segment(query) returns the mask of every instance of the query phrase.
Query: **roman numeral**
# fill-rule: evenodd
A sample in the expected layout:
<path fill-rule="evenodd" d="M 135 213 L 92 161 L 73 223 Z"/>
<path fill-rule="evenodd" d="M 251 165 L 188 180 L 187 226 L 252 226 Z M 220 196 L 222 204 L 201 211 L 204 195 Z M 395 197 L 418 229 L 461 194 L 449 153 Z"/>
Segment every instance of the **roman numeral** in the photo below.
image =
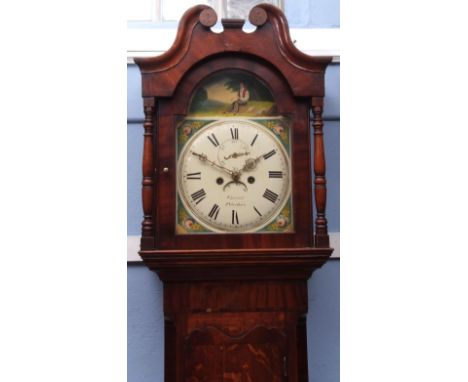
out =
<path fill-rule="evenodd" d="M 210 141 L 215 147 L 219 146 L 219 143 L 215 135 L 214 134 L 213 132 L 211 135 L 212 136 L 207 136 L 207 137 Z"/>
<path fill-rule="evenodd" d="M 257 214 L 261 217 L 262 215 L 255 206 L 253 208 Z"/>
<path fill-rule="evenodd" d="M 194 173 L 189 173 L 186 175 L 186 179 L 196 179 L 201 180 L 201 172 L 196 172 Z"/>
<path fill-rule="evenodd" d="M 283 178 L 283 172 L 281 171 L 269 171 L 269 178 Z"/>
<path fill-rule="evenodd" d="M 239 135 L 238 128 L 230 128 L 232 139 L 237 140 L 239 139 Z"/>
<path fill-rule="evenodd" d="M 191 196 L 194 202 L 196 202 L 196 204 L 198 204 L 203 200 L 205 199 L 206 195 L 206 193 L 204 189 L 201 189 L 191 194 Z"/>
<path fill-rule="evenodd" d="M 271 150 L 271 151 L 263 155 L 263 157 L 265 160 L 276 154 L 276 151 L 275 150 Z"/>
<path fill-rule="evenodd" d="M 239 222 L 237 211 L 233 210 L 232 211 L 232 222 L 233 226 L 235 224 L 237 224 L 238 226 Z"/>
<path fill-rule="evenodd" d="M 215 220 L 217 219 L 220 209 L 219 205 L 215 204 L 214 204 L 208 215 L 209 217 L 214 219 Z"/>
<path fill-rule="evenodd" d="M 273 203 L 275 203 L 278 198 L 278 194 L 272 191 L 267 188 L 262 196 Z"/>
<path fill-rule="evenodd" d="M 258 134 L 256 134 L 251 143 L 251 146 L 253 146 L 255 142 L 258 137 Z"/>

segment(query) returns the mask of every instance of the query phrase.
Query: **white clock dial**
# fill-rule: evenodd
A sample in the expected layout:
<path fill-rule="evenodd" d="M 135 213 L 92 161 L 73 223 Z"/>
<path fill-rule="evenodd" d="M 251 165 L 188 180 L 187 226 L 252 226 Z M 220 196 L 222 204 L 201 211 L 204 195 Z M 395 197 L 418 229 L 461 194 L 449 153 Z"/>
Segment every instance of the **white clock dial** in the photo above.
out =
<path fill-rule="evenodd" d="M 178 160 L 178 192 L 184 206 L 199 222 L 211 231 L 227 233 L 255 232 L 270 223 L 281 211 L 290 196 L 290 163 L 288 154 L 282 144 L 269 129 L 255 122 L 242 120 L 222 120 L 209 124 L 196 133 L 185 145 Z"/>

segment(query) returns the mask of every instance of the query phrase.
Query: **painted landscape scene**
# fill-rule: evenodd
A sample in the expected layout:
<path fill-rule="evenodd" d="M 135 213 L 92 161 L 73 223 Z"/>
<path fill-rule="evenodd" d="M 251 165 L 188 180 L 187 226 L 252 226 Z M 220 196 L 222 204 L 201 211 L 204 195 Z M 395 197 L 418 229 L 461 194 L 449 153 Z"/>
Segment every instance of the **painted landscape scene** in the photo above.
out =
<path fill-rule="evenodd" d="M 216 74 L 206 79 L 195 92 L 190 103 L 189 112 L 189 117 L 236 116 L 265 117 L 278 115 L 277 107 L 271 92 L 257 79 L 253 76 L 242 72 L 229 71 Z"/>

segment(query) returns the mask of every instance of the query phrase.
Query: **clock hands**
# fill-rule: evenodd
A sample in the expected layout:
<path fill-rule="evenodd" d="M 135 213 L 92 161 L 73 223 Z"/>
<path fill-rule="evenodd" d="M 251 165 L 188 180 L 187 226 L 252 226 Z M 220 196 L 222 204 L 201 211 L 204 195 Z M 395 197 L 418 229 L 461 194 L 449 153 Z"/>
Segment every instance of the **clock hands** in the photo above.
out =
<path fill-rule="evenodd" d="M 227 173 L 233 177 L 233 180 L 237 176 L 237 177 L 240 176 L 240 172 L 238 176 L 237 174 L 238 172 L 231 170 L 223 166 L 219 165 L 215 162 L 208 159 L 206 154 L 200 154 L 193 151 L 191 151 L 192 154 L 197 157 L 203 162 L 207 162 L 208 163 L 212 166 L 217 168 Z"/>
<path fill-rule="evenodd" d="M 254 169 L 255 169 L 257 163 L 261 158 L 263 156 L 260 156 L 256 158 L 248 158 L 245 162 L 244 166 L 242 167 L 241 171 L 250 171 Z"/>
<path fill-rule="evenodd" d="M 237 170 L 236 171 L 232 170 L 220 165 L 215 162 L 208 159 L 206 154 L 200 154 L 193 151 L 191 151 L 192 154 L 197 157 L 203 162 L 207 162 L 208 163 L 212 166 L 227 173 L 232 177 L 232 181 L 228 182 L 223 188 L 223 192 L 231 183 L 237 184 L 241 184 L 244 188 L 245 192 L 247 190 L 247 186 L 242 182 L 240 181 L 241 171 Z"/>
<path fill-rule="evenodd" d="M 254 158 L 250 158 L 246 159 L 245 163 L 241 170 L 242 171 L 250 171 L 255 169 L 257 164 L 260 160 L 262 158 L 267 159 L 273 155 L 274 155 L 275 151 L 273 150 L 269 152 L 258 156 L 259 157 Z"/>
<path fill-rule="evenodd" d="M 237 184 L 241 184 L 244 188 L 244 190 L 248 190 L 246 184 L 240 181 L 240 177 L 243 172 L 247 171 L 251 171 L 255 169 L 258 163 L 262 158 L 267 159 L 275 154 L 275 150 L 273 150 L 254 158 L 250 158 L 246 159 L 244 166 L 239 170 L 231 170 L 209 159 L 206 154 L 201 154 L 191 151 L 192 155 L 198 157 L 202 162 L 206 162 L 212 166 L 228 174 L 232 177 L 232 181 L 228 182 L 223 188 L 223 192 L 231 183 Z M 247 155 L 251 154 L 248 152 L 240 153 L 234 152 L 234 153 L 224 157 L 224 159 L 235 158 L 239 156 Z"/>
<path fill-rule="evenodd" d="M 246 151 L 247 152 L 240 153 L 234 152 L 234 153 L 227 156 L 224 156 L 224 159 L 227 160 L 231 158 L 235 158 L 234 159 L 241 156 L 247 155 L 251 154 L 250 153 Z"/>

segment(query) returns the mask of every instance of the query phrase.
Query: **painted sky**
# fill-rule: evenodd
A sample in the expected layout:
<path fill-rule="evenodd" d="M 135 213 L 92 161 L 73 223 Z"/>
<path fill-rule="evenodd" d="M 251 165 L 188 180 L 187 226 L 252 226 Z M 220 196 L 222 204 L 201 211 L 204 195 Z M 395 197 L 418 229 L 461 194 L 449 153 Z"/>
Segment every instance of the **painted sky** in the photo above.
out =
<path fill-rule="evenodd" d="M 237 98 L 237 93 L 230 90 L 225 87 L 224 83 L 228 80 L 223 78 L 223 80 L 207 86 L 205 88 L 207 92 L 208 99 L 225 103 L 230 103 L 234 102 Z"/>

